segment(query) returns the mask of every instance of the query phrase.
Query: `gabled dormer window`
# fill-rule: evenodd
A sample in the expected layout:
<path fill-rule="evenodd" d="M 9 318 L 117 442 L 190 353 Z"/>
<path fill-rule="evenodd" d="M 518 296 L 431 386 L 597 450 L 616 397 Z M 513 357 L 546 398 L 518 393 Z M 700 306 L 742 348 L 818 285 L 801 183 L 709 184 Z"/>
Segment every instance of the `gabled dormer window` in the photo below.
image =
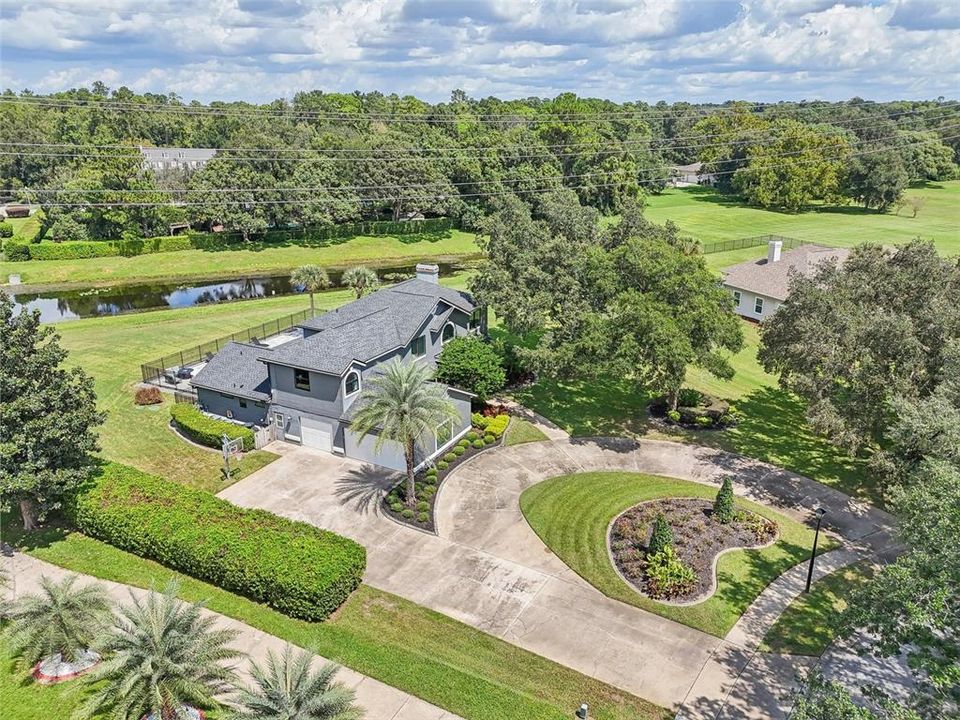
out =
<path fill-rule="evenodd" d="M 359 372 L 352 371 L 347 374 L 344 383 L 344 394 L 348 397 L 355 394 L 360 391 L 361 383 Z"/>
<path fill-rule="evenodd" d="M 414 357 L 423 357 L 426 353 L 426 337 L 422 335 L 413 340 L 411 347 L 411 352 Z"/>
<path fill-rule="evenodd" d="M 448 322 L 444 327 L 442 332 L 441 339 L 441 343 L 444 344 L 455 337 L 456 332 L 453 323 Z"/>

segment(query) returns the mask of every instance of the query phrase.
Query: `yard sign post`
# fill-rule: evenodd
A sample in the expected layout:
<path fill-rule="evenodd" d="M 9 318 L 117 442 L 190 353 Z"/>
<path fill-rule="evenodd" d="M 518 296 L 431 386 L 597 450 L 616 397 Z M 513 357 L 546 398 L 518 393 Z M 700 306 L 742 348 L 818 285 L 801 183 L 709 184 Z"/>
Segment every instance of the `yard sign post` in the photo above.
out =
<path fill-rule="evenodd" d="M 230 462 L 231 455 L 239 456 L 242 449 L 242 438 L 231 439 L 222 434 L 222 452 L 225 464 L 226 479 L 229 479 L 231 475 Z"/>

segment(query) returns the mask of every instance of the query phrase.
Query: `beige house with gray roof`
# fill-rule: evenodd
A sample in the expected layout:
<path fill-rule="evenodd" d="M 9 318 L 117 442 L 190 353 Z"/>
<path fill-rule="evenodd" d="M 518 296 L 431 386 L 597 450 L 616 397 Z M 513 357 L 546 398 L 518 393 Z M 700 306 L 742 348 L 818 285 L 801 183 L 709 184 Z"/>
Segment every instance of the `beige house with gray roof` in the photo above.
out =
<path fill-rule="evenodd" d="M 843 248 L 834 248 L 813 244 L 806 245 L 784 252 L 782 248 L 782 241 L 770 241 L 766 258 L 744 262 L 724 270 L 723 286 L 733 294 L 736 313 L 748 319 L 762 321 L 773 315 L 787 298 L 791 273 L 811 274 L 820 263 L 832 260 L 842 263 L 848 256 L 851 250 Z"/>

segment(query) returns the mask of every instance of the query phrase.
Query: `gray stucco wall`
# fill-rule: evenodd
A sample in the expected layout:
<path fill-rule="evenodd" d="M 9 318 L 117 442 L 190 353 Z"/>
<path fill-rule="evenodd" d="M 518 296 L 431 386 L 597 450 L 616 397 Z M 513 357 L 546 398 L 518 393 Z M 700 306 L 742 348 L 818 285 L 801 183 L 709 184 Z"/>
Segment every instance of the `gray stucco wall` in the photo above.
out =
<path fill-rule="evenodd" d="M 310 413 L 339 418 L 343 411 L 340 393 L 341 381 L 338 377 L 310 371 L 310 391 L 295 388 L 294 368 L 268 363 L 274 404 Z"/>
<path fill-rule="evenodd" d="M 231 411 L 233 419 L 246 423 L 250 423 L 263 426 L 267 421 L 267 403 L 262 403 L 258 406 L 255 401 L 226 395 L 219 392 L 197 387 L 198 401 L 202 408 L 208 412 L 227 417 L 227 410 Z M 245 408 L 241 406 L 241 400 L 246 404 Z"/>

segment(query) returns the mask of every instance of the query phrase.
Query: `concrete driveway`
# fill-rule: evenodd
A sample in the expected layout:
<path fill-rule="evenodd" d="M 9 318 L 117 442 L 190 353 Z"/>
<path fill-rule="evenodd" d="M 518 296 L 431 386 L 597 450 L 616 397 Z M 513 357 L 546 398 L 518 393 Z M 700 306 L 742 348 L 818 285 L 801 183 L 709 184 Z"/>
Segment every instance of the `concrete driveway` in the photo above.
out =
<path fill-rule="evenodd" d="M 378 498 L 394 476 L 382 470 L 308 449 L 285 446 L 282 458 L 219 494 L 242 506 L 264 508 L 288 517 L 309 522 L 356 539 L 369 550 L 365 583 L 401 596 L 639 696 L 674 709 L 684 705 L 686 717 L 716 717 L 715 697 L 694 698 L 707 679 L 701 676 L 724 657 L 723 667 L 713 670 L 726 678 L 740 676 L 753 651 L 609 598 L 578 577 L 543 544 L 519 513 L 519 495 L 526 487 L 553 476 L 588 470 L 626 470 L 652 473 L 712 484 L 728 474 L 734 478 L 735 490 L 801 518 L 819 503 L 836 509 L 837 530 L 847 538 L 884 543 L 889 540 L 888 516 L 809 480 L 760 463 L 705 448 L 673 443 L 564 439 L 489 450 L 456 469 L 443 484 L 437 503 L 438 537 L 399 524 L 379 512 Z M 746 694 L 745 706 L 757 705 L 743 717 L 779 717 L 783 699 L 765 700 L 772 690 L 759 683 L 760 695 Z"/>

